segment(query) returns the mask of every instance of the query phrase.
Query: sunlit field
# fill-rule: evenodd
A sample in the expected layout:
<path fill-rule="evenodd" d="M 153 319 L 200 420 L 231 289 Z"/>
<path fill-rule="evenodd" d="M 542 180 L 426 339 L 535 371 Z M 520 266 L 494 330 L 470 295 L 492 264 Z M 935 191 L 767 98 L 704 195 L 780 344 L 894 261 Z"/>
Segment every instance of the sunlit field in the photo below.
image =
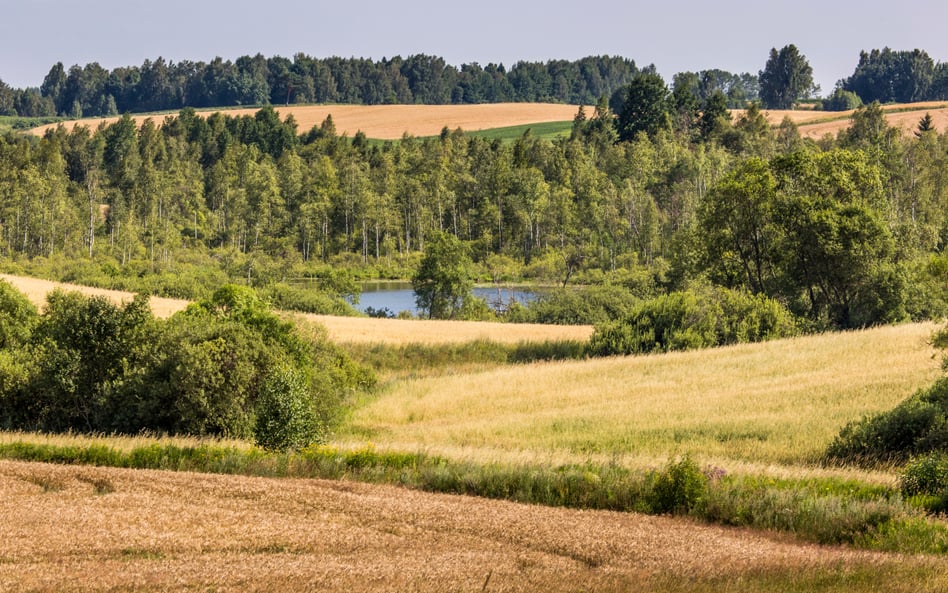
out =
<path fill-rule="evenodd" d="M 321 124 L 330 114 L 338 134 L 352 137 L 361 130 L 369 139 L 396 140 L 406 134 L 417 137 L 437 136 L 445 126 L 452 131 L 459 128 L 467 132 L 551 122 L 571 122 L 578 110 L 578 105 L 546 103 L 497 103 L 493 104 L 458 105 L 295 105 L 274 107 L 282 119 L 292 114 L 301 133 Z M 117 117 L 107 118 L 95 118 L 63 122 L 67 130 L 77 125 L 84 125 L 94 129 L 103 123 L 108 124 L 117 121 Z M 233 117 L 256 114 L 258 108 L 200 110 L 198 114 L 206 116 L 218 111 Z M 161 125 L 167 115 L 137 115 L 133 117 L 140 126 L 148 118 Z M 47 129 L 57 127 L 59 123 L 33 128 L 30 132 L 41 137 Z M 587 108 L 587 113 L 592 114 L 592 108 Z"/>
<path fill-rule="evenodd" d="M 550 363 L 502 368 L 476 374 L 402 381 L 357 412 L 342 439 L 367 440 L 384 447 L 449 452 L 487 460 L 512 456 L 581 460 L 614 456 L 645 464 L 683 454 L 727 466 L 739 465 L 812 465 L 842 426 L 865 415 L 888 409 L 937 377 L 938 365 L 928 341 L 935 324 L 912 324 L 845 333 L 820 335 L 766 343 L 664 355 Z"/>

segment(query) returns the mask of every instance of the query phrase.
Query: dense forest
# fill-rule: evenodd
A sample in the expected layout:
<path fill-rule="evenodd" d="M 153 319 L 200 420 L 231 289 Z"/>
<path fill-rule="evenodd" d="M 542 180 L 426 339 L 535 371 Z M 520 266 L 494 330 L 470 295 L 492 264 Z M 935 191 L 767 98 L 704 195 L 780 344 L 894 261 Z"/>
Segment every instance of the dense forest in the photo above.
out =
<path fill-rule="evenodd" d="M 577 112 L 571 136 L 550 142 L 527 133 L 509 144 L 445 129 L 439 137 L 382 143 L 336 135 L 331 119 L 301 133 L 291 118 L 283 122 L 270 107 L 240 118 L 217 113 L 205 119 L 188 109 L 158 125 L 150 121 L 139 129 L 129 116 L 98 130 L 58 128 L 37 139 L 11 134 L 0 139 L 0 252 L 13 270 L 29 267 L 44 275 L 132 288 L 172 296 L 201 297 L 201 289 L 236 280 L 260 287 L 304 277 L 340 294 L 352 289 L 351 277 L 410 277 L 429 238 L 446 232 L 466 244 L 480 279 L 618 285 L 642 298 L 682 289 L 699 280 L 776 299 L 815 327 L 852 327 L 945 313 L 948 228 L 948 137 L 920 124 L 918 133 L 907 138 L 887 126 L 877 103 L 856 111 L 851 128 L 832 140 L 804 141 L 788 120 L 774 130 L 754 107 L 735 121 L 711 99 L 703 103 L 678 103 L 656 74 L 639 73 L 626 88 L 626 106 L 614 117 L 603 98 L 594 113 Z M 632 104 L 646 96 L 656 104 Z"/>
<path fill-rule="evenodd" d="M 447 64 L 443 58 L 423 54 L 374 60 L 363 58 L 316 58 L 300 53 L 291 59 L 279 56 L 242 56 L 233 61 L 216 58 L 210 62 L 147 60 L 140 66 L 124 66 L 109 70 L 96 63 L 66 67 L 60 62 L 51 67 L 39 88 L 15 89 L 0 81 L 0 116 L 73 118 L 207 107 L 303 103 L 385 104 L 466 104 L 508 102 L 555 102 L 592 105 L 602 97 L 613 97 L 639 72 L 654 72 L 654 66 L 638 68 L 632 59 L 610 56 L 592 56 L 573 61 L 517 62 L 508 69 L 502 64 Z M 876 101 L 884 103 L 948 99 L 948 64 L 934 61 L 924 50 L 897 51 L 886 48 L 861 52 L 852 75 L 842 80 L 815 106 L 830 110 L 846 110 Z M 772 53 L 760 73 L 733 73 L 718 69 L 674 74 L 672 81 L 674 92 L 704 101 L 720 91 L 728 108 L 741 108 L 757 100 L 765 108 L 786 109 L 799 99 L 816 98 L 821 90 L 814 84 L 808 60 L 791 44 Z"/>
<path fill-rule="evenodd" d="M 291 60 L 279 56 L 268 58 L 259 55 L 239 57 L 235 62 L 218 58 L 210 62 L 167 62 L 161 58 L 137 66 L 106 69 L 95 63 L 65 69 L 61 62 L 52 67 L 39 89 L 14 90 L 0 82 L 0 115 L 80 117 L 201 107 L 304 103 L 385 104 L 463 104 L 509 102 L 556 102 L 593 105 L 601 96 L 609 96 L 629 81 L 638 70 L 633 60 L 610 56 L 589 57 L 576 61 L 518 62 L 508 69 L 501 64 L 451 66 L 438 56 L 417 55 L 378 60 L 342 58 L 317 59 L 299 53 Z M 733 83 L 727 76 L 720 76 L 707 82 L 729 91 Z"/>

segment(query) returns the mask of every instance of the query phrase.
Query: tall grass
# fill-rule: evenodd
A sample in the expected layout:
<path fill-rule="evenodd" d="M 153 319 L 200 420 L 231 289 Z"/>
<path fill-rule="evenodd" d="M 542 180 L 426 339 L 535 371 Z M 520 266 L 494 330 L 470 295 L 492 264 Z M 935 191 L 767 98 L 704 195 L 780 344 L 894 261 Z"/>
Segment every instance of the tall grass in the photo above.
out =
<path fill-rule="evenodd" d="M 422 343 L 393 344 L 377 343 L 343 343 L 343 348 L 356 360 L 371 367 L 384 376 L 398 378 L 414 378 L 469 373 L 475 370 L 485 370 L 508 364 L 526 364 L 539 361 L 568 360 L 585 359 L 585 342 L 577 340 L 524 341 L 516 343 L 504 343 L 486 339 L 454 344 L 437 345 Z"/>
<path fill-rule="evenodd" d="M 487 461 L 516 451 L 541 459 L 551 455 L 568 459 L 625 457 L 653 460 L 686 453 L 726 467 L 742 464 L 794 466 L 817 465 L 826 446 L 847 422 L 890 408 L 922 386 L 929 385 L 940 372 L 928 342 L 935 325 L 913 324 L 837 334 L 803 337 L 766 343 L 664 355 L 540 363 L 486 370 L 473 377 L 462 374 L 415 378 L 400 382 L 358 410 L 338 438 L 369 439 L 387 448 L 465 451 Z"/>

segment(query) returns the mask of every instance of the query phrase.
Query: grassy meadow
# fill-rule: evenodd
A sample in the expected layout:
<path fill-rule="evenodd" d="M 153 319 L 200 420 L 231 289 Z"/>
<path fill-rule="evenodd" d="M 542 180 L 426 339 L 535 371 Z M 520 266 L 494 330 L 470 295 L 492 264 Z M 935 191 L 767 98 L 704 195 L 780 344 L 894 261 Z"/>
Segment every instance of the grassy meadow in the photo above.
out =
<path fill-rule="evenodd" d="M 355 402 L 330 442 L 297 452 L 271 453 L 244 442 L 151 436 L 0 434 L 0 581 L 0 590 L 114 590 L 120 575 L 133 571 L 132 590 L 242 590 L 293 591 L 318 581 L 326 590 L 451 590 L 572 591 L 582 582 L 599 591 L 931 591 L 948 589 L 948 523 L 926 515 L 898 493 L 898 468 L 825 467 L 819 457 L 845 423 L 892 407 L 940 375 L 938 360 L 929 342 L 936 323 L 918 323 L 663 355 L 586 359 L 575 356 L 593 328 L 292 316 L 297 324 L 320 325 L 352 355 L 377 369 L 382 386 Z M 662 486 L 670 482 L 707 484 L 683 502 L 663 499 Z M 35 541 L 53 542 L 63 554 L 42 554 Z M 36 301 L 48 287 L 28 284 Z"/>
<path fill-rule="evenodd" d="M 383 448 L 422 450 L 488 461 L 503 458 L 568 460 L 619 459 L 634 466 L 651 465 L 677 455 L 688 455 L 726 468 L 813 467 L 824 448 L 846 422 L 889 408 L 935 379 L 939 371 L 928 341 L 935 324 L 912 324 L 665 355 L 537 363 L 480 370 L 475 374 L 453 374 L 400 381 L 354 412 L 350 422 L 337 437 L 342 440 L 369 441 Z"/>

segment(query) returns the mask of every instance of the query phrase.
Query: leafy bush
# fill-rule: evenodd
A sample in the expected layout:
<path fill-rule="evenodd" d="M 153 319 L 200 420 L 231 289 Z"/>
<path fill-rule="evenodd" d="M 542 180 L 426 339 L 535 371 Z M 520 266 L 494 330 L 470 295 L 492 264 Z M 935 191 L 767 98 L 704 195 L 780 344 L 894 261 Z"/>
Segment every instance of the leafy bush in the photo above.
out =
<path fill-rule="evenodd" d="M 940 502 L 944 505 L 948 505 L 948 451 L 938 451 L 916 458 L 907 465 L 900 478 L 900 489 L 905 496 L 928 495 L 938 497 Z M 947 506 L 940 510 L 948 510 Z"/>
<path fill-rule="evenodd" d="M 283 283 L 277 283 L 259 290 L 261 296 L 277 309 L 310 313 L 323 315 L 346 316 L 356 316 L 356 311 L 345 299 L 320 290 L 300 288 Z"/>
<path fill-rule="evenodd" d="M 822 109 L 826 111 L 844 111 L 857 109 L 863 105 L 862 99 L 855 93 L 838 87 L 830 96 L 823 100 L 822 105 Z"/>
<path fill-rule="evenodd" d="M 825 457 L 830 462 L 852 462 L 865 465 L 906 462 L 911 456 L 939 450 L 948 450 L 948 377 L 939 380 L 930 388 L 922 390 L 901 403 L 892 410 L 847 424 L 826 450 Z"/>
<path fill-rule="evenodd" d="M 29 430 L 138 433 L 144 430 L 162 433 L 222 436 L 255 439 L 266 448 L 297 448 L 321 440 L 352 392 L 374 385 L 373 373 L 353 362 L 318 330 L 301 331 L 274 315 L 251 289 L 226 285 L 212 296 L 165 321 L 153 319 L 145 297 L 119 307 L 100 297 L 86 297 L 76 293 L 54 292 L 28 343 L 17 349 L 0 349 L 0 427 Z"/>
<path fill-rule="evenodd" d="M 35 306 L 22 294 L 5 281 L 0 280 L 0 349 L 19 347 L 28 341 L 34 326 L 39 322 L 39 315 Z"/>
<path fill-rule="evenodd" d="M 593 355 L 637 354 L 694 349 L 745 342 L 756 342 L 794 335 L 798 331 L 793 316 L 779 303 L 761 295 L 754 296 L 745 292 L 717 287 L 705 287 L 700 289 L 672 293 L 641 303 L 622 319 L 597 326 L 588 346 Z"/>
<path fill-rule="evenodd" d="M 254 439 L 257 444 L 268 450 L 297 450 L 322 440 L 325 436 L 320 429 L 319 420 L 308 392 L 305 376 L 291 368 L 280 368 L 270 373 L 261 387 L 256 408 L 256 424 L 254 430 Z"/>
<path fill-rule="evenodd" d="M 664 470 L 655 472 L 651 476 L 651 485 L 646 496 L 646 503 L 653 513 L 671 513 L 681 515 L 687 515 L 697 512 L 708 496 L 709 479 L 689 456 L 677 461 L 669 461 Z"/>
<path fill-rule="evenodd" d="M 545 293 L 532 303 L 513 307 L 507 315 L 507 320 L 516 323 L 532 323 L 570 325 L 591 325 L 614 320 L 627 314 L 640 301 L 629 290 L 620 286 L 605 285 L 580 288 L 562 288 Z"/>

